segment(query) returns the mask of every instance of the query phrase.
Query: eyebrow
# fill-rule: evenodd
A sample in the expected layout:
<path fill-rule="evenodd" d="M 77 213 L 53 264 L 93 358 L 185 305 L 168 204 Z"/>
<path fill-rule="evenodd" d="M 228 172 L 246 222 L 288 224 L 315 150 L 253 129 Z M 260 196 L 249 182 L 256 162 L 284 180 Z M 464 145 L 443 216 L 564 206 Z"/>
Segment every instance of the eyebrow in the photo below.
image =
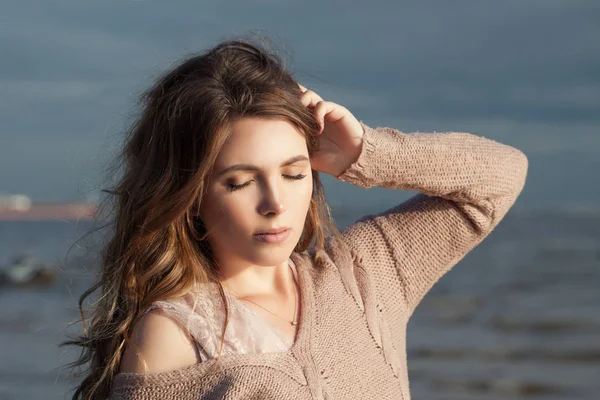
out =
<path fill-rule="evenodd" d="M 223 169 L 218 174 L 219 177 L 229 172 L 234 171 L 259 171 L 258 167 L 248 164 L 236 164 Z M 307 161 L 309 160 L 306 156 L 302 155 L 297 155 L 283 162 L 280 166 L 281 167 L 287 166 L 295 163 L 301 161 Z"/>

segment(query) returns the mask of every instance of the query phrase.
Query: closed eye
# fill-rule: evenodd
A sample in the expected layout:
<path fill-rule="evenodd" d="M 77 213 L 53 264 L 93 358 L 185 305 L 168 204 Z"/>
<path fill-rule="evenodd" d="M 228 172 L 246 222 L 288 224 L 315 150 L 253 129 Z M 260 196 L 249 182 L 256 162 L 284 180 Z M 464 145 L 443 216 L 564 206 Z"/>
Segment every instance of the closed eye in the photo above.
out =
<path fill-rule="evenodd" d="M 247 186 L 252 182 L 250 181 L 243 184 L 237 185 L 229 183 L 227 185 L 227 190 L 231 192 L 241 189 Z"/>
<path fill-rule="evenodd" d="M 307 176 L 304 174 L 298 174 L 296 175 L 291 176 L 289 175 L 281 175 L 285 177 L 283 178 L 294 180 L 299 180 L 304 178 Z"/>
<path fill-rule="evenodd" d="M 249 185 L 253 181 L 249 181 L 247 182 L 242 184 L 236 185 L 237 184 L 228 183 L 227 186 L 228 191 L 232 192 L 238 190 L 239 190 Z M 282 175 L 285 179 L 290 180 L 300 180 L 305 178 L 307 176 L 304 174 L 299 174 L 295 175 Z"/>

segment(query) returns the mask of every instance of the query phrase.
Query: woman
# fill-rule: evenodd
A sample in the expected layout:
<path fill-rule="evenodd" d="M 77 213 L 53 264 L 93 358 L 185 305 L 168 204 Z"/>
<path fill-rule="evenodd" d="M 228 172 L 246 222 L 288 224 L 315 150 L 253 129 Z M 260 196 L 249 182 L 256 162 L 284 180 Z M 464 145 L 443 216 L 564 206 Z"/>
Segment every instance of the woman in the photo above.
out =
<path fill-rule="evenodd" d="M 434 283 L 492 231 L 509 210 L 524 186 L 528 164 L 526 156 L 515 148 L 468 133 L 405 133 L 389 127 L 372 128 L 356 118 L 349 110 L 296 83 L 279 58 L 247 40 L 231 40 L 188 59 L 160 78 L 144 95 L 144 110 L 128 136 L 123 153 L 123 176 L 114 192 L 116 203 L 114 235 L 104 251 L 102 280 L 80 299 L 80 305 L 93 290 L 102 289 L 90 326 L 81 338 L 69 343 L 85 347 L 79 365 L 91 360 L 91 370 L 72 398 L 160 399 L 387 399 L 410 398 L 406 365 L 405 334 L 408 318 Z M 329 216 L 319 172 L 365 188 L 376 186 L 421 191 L 409 200 L 379 214 L 365 217 L 338 233 Z"/>

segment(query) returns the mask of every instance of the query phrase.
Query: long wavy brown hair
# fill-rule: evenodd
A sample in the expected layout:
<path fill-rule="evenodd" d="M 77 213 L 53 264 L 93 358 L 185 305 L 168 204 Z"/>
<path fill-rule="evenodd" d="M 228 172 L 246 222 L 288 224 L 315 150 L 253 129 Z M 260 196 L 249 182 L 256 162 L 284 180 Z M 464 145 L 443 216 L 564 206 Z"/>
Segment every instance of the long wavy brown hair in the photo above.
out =
<path fill-rule="evenodd" d="M 314 116 L 299 100 L 300 89 L 281 57 L 270 51 L 263 38 L 258 43 L 251 39 L 244 38 L 227 40 L 200 54 L 190 55 L 159 77 L 139 98 L 141 106 L 139 115 L 126 133 L 124 144 L 116 159 L 120 173 L 117 183 L 104 191 L 107 195 L 101 205 L 101 210 L 109 210 L 109 222 L 101 228 L 109 228 L 108 240 L 101 250 L 99 281 L 81 295 L 79 302 L 83 334 L 60 344 L 79 346 L 81 351 L 79 358 L 66 367 L 84 369 L 76 375 L 85 377 L 75 389 L 72 399 L 98 399 L 107 397 L 110 391 L 112 378 L 118 371 L 122 355 L 135 324 L 153 302 L 184 295 L 197 283 L 218 282 L 218 276 L 207 239 L 208 233 L 197 216 L 211 169 L 221 148 L 230 135 L 230 124 L 238 118 L 254 116 L 287 120 L 305 135 L 309 155 L 317 150 L 319 125 Z M 325 240 L 329 233 L 339 237 L 326 202 L 318 171 L 312 170 L 313 192 L 303 232 L 294 250 L 299 253 L 313 248 L 316 267 L 322 263 Z M 99 295 L 88 312 L 91 316 L 87 327 L 83 303 L 93 292 Z M 221 350 L 229 316 L 228 308 L 221 338 Z"/>

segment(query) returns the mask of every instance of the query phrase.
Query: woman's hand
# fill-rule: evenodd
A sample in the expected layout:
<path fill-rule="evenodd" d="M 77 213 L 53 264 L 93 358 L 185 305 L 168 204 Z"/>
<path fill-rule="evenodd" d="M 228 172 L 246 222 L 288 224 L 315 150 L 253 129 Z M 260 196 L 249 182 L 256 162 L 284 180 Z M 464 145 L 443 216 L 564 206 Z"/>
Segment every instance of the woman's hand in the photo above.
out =
<path fill-rule="evenodd" d="M 298 84 L 302 92 L 300 99 L 305 106 L 314 109 L 315 118 L 321 126 L 321 133 L 319 137 L 319 149 L 311 157 L 311 165 L 312 169 L 332 175 L 336 177 L 343 173 L 349 166 L 357 160 L 361 152 L 364 131 L 360 123 L 349 110 L 342 106 L 332 102 L 324 101 L 319 95 L 303 86 Z"/>

